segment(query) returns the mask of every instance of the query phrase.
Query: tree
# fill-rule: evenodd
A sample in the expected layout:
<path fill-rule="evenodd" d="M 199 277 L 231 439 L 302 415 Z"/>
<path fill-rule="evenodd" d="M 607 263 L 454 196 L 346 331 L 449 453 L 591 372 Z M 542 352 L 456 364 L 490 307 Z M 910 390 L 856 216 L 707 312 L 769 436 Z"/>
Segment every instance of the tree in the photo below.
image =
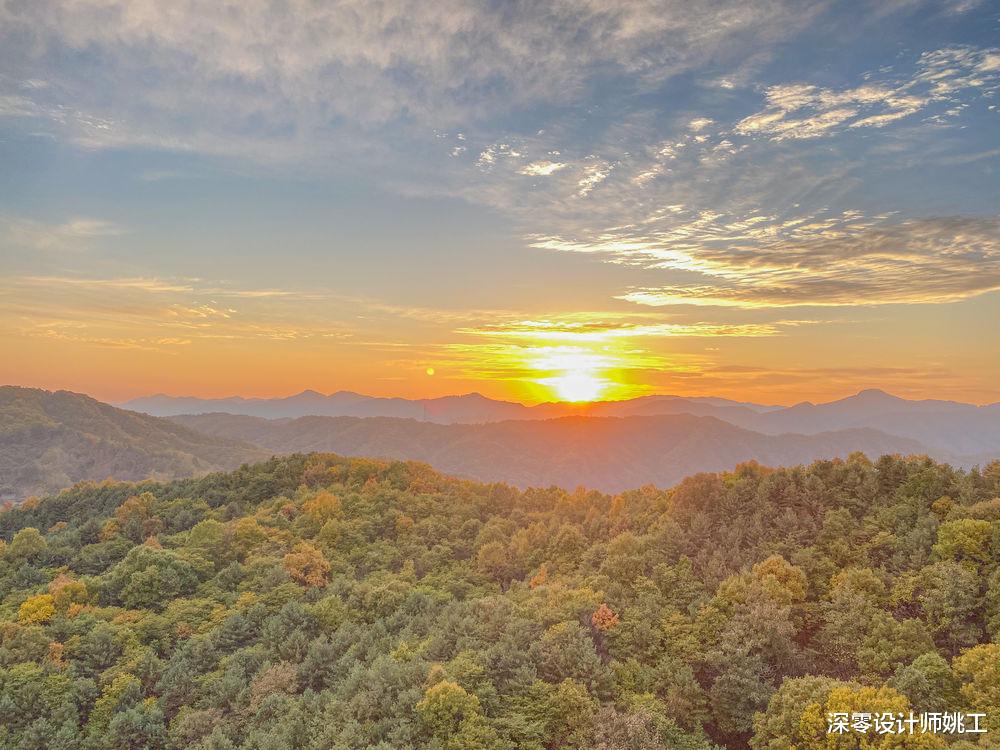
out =
<path fill-rule="evenodd" d="M 49 584 L 48 589 L 53 598 L 53 603 L 56 610 L 63 613 L 67 612 L 72 605 L 82 605 L 87 601 L 88 593 L 86 585 L 83 581 L 77 580 L 65 573 L 59 573 Z"/>
<path fill-rule="evenodd" d="M 667 746 L 663 741 L 652 716 L 646 712 L 623 713 L 610 707 L 604 707 L 598 714 L 595 721 L 591 749 L 596 750 L 666 750 Z"/>
<path fill-rule="evenodd" d="M 966 518 L 940 524 L 938 530 L 937 541 L 932 549 L 937 559 L 960 562 L 975 572 L 980 566 L 989 562 L 994 558 L 991 549 L 992 525 L 989 521 Z"/>
<path fill-rule="evenodd" d="M 341 513 L 342 503 L 339 497 L 327 490 L 321 490 L 304 502 L 303 509 L 307 516 L 320 526 L 338 517 Z"/>
<path fill-rule="evenodd" d="M 148 491 L 129 497 L 115 510 L 115 519 L 118 525 L 119 533 L 137 543 L 141 542 L 151 536 L 155 536 L 163 530 L 164 522 L 155 514 L 156 497 Z"/>
<path fill-rule="evenodd" d="M 298 688 L 297 670 L 293 665 L 286 662 L 280 662 L 262 670 L 254 677 L 250 687 L 250 697 L 248 709 L 251 713 L 257 713 L 261 708 L 265 700 L 270 696 L 278 694 L 294 694 Z"/>
<path fill-rule="evenodd" d="M 194 525 L 189 531 L 186 543 L 187 547 L 206 559 L 212 561 L 217 567 L 232 558 L 226 525 L 214 519 L 205 519 Z"/>
<path fill-rule="evenodd" d="M 47 544 L 44 538 L 36 528 L 28 527 L 22 529 L 15 534 L 11 542 L 6 548 L 4 552 L 6 558 L 16 561 L 33 561 L 46 550 Z"/>
<path fill-rule="evenodd" d="M 598 609 L 593 614 L 591 618 L 591 622 L 596 629 L 603 632 L 609 631 L 615 628 L 619 622 L 619 617 L 606 603 L 602 603 Z"/>
<path fill-rule="evenodd" d="M 42 594 L 30 598 L 24 601 L 20 606 L 18 613 L 18 618 L 21 623 L 26 624 L 42 624 L 48 622 L 56 613 L 52 594 Z"/>
<path fill-rule="evenodd" d="M 166 747 L 167 734 L 163 713 L 154 702 L 142 702 L 115 714 L 108 725 L 107 742 L 116 750 L 153 750 Z"/>
<path fill-rule="evenodd" d="M 125 558 L 112 569 L 107 577 L 107 593 L 112 594 L 129 608 L 142 608 L 161 609 L 176 597 L 192 593 L 202 578 L 210 573 L 210 565 L 199 558 L 186 557 L 171 550 L 160 549 L 146 544 L 133 547 Z"/>
<path fill-rule="evenodd" d="M 304 586 L 311 587 L 321 587 L 326 584 L 331 570 L 330 565 L 321 551 L 307 542 L 299 542 L 283 559 L 284 568 L 292 579 Z"/>
<path fill-rule="evenodd" d="M 605 671 L 589 633 L 577 622 L 560 622 L 545 630 L 540 642 L 538 672 L 548 682 L 557 683 L 569 678 L 573 678 L 590 687 L 595 687 L 602 681 Z"/>
<path fill-rule="evenodd" d="M 475 695 L 470 694 L 458 683 L 448 680 L 441 680 L 427 689 L 421 699 L 414 707 L 421 724 L 428 735 L 439 741 L 445 750 L 490 750 L 498 746 L 499 738 L 483 717 L 479 700 Z"/>
<path fill-rule="evenodd" d="M 141 698 L 141 689 L 139 680 L 127 672 L 122 672 L 116 676 L 104 689 L 95 703 L 89 717 L 87 728 L 89 735 L 94 738 L 99 738 L 108 728 L 115 714 L 132 706 Z"/>
<path fill-rule="evenodd" d="M 757 750 L 902 750 L 939 742 L 932 737 L 831 736 L 825 730 L 829 711 L 997 711 L 997 650 L 985 641 L 1000 631 L 1000 573 L 995 568 L 1000 467 L 990 475 L 957 471 L 923 459 L 823 461 L 808 467 L 772 470 L 751 466 L 686 481 L 673 491 L 646 488 L 614 498 L 594 492 L 484 485 L 438 476 L 426 467 L 317 455 L 278 458 L 229 473 L 148 486 L 155 503 L 129 483 L 86 485 L 0 513 L 0 536 L 19 539 L 0 555 L 0 750 L 165 750 L 282 750 L 286 748 L 472 750 L 718 750 L 710 741 Z M 155 516 L 166 524 L 154 541 L 127 528 Z M 986 542 L 980 524 L 958 523 L 969 518 L 993 523 Z M 948 739 L 951 750 L 974 750 L 970 741 Z"/>
<path fill-rule="evenodd" d="M 910 707 L 906 698 L 888 686 L 874 687 L 838 681 L 830 678 L 810 676 L 785 680 L 769 702 L 765 711 L 756 715 L 753 721 L 754 734 L 750 740 L 751 750 L 829 750 L 833 748 L 863 748 L 874 750 L 904 749 L 909 750 L 930 750 L 944 747 L 944 740 L 932 734 L 877 734 L 873 729 L 866 734 L 832 735 L 828 733 L 828 716 L 833 713 L 867 712 L 872 713 L 909 714 Z"/>
<path fill-rule="evenodd" d="M 485 544 L 477 551 L 476 560 L 478 569 L 501 585 L 506 586 L 512 575 L 512 565 L 508 549 L 503 543 L 494 541 Z"/>
<path fill-rule="evenodd" d="M 976 574 L 961 564 L 949 561 L 942 561 L 925 567 L 920 571 L 917 581 L 916 600 L 936 642 L 951 654 L 957 653 L 960 649 L 975 644 L 981 632 L 975 616 L 978 603 L 979 584 Z"/>
<path fill-rule="evenodd" d="M 715 722 L 720 732 L 727 735 L 745 735 L 751 730 L 753 717 L 757 711 L 763 708 L 774 691 L 773 685 L 761 656 L 743 651 L 729 653 L 724 659 L 724 667 L 709 689 L 710 702 Z"/>
<path fill-rule="evenodd" d="M 962 695 L 972 709 L 976 711 L 986 713 L 989 721 L 996 721 L 996 717 L 1000 716 L 1000 643 L 991 643 L 976 646 L 960 654 L 953 662 L 953 668 L 956 675 L 962 682 L 960 690 Z"/>
<path fill-rule="evenodd" d="M 545 731 L 545 746 L 552 749 L 559 748 L 588 748 L 599 704 L 589 693 L 583 684 L 573 679 L 566 679 L 555 685 L 540 689 L 536 688 L 535 693 L 541 692 L 545 697 L 537 703 Z"/>
<path fill-rule="evenodd" d="M 907 696 L 914 710 L 919 712 L 958 710 L 962 707 L 962 700 L 959 690 L 959 681 L 952 672 L 951 667 L 945 659 L 936 652 L 932 651 L 915 658 L 909 665 L 899 667 L 891 683 L 895 689 Z"/>

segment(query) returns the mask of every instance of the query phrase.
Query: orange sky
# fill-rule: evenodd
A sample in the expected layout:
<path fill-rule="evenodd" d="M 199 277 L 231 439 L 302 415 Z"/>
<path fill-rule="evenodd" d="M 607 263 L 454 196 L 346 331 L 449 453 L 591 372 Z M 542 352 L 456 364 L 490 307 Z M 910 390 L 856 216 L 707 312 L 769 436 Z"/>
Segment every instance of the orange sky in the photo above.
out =
<path fill-rule="evenodd" d="M 947 398 L 983 403 L 999 400 L 997 350 L 981 345 L 993 335 L 990 320 L 996 319 L 996 299 L 989 297 L 948 305 L 882 307 L 873 321 L 870 311 L 840 310 L 817 322 L 764 311 L 744 314 L 741 323 L 679 322 L 681 315 L 631 311 L 561 312 L 403 308 L 365 300 L 273 290 L 200 289 L 199 285 L 131 280 L 114 283 L 73 283 L 51 279 L 30 283 L 5 282 L 0 348 L 9 353 L 0 364 L 3 383 L 76 390 L 113 402 L 156 392 L 203 396 L 282 396 L 311 388 L 325 393 L 345 389 L 376 395 L 427 397 L 476 391 L 492 397 L 529 402 L 578 398 L 616 399 L 651 393 L 710 395 L 783 404 L 840 397 L 867 387 L 880 387 L 903 396 Z"/>

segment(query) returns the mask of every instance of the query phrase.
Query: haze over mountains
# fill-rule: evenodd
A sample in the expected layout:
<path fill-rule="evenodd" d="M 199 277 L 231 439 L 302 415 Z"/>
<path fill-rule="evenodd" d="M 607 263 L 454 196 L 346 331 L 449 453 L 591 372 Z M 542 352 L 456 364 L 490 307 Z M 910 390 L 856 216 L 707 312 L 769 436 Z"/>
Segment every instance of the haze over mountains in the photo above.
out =
<path fill-rule="evenodd" d="M 341 391 L 328 396 L 312 391 L 281 399 L 210 399 L 180 398 L 160 395 L 136 399 L 120 406 L 158 416 L 176 416 L 184 414 L 224 413 L 277 419 L 308 416 L 397 417 L 443 424 L 472 424 L 513 420 L 537 420 L 571 416 L 608 417 L 654 416 L 677 414 L 712 417 L 752 431 L 769 435 L 796 433 L 811 435 L 837 430 L 870 429 L 920 442 L 929 453 L 968 466 L 1000 455 L 1000 403 L 984 406 L 941 400 L 906 400 L 874 388 L 846 398 L 819 404 L 804 402 L 787 408 L 708 397 L 651 396 L 622 401 L 587 404 L 547 403 L 531 406 L 495 400 L 476 394 L 419 400 L 373 397 Z"/>
<path fill-rule="evenodd" d="M 416 419 L 444 424 L 461 423 L 470 424 L 510 420 L 534 420 L 570 416 L 645 416 L 680 413 L 722 417 L 729 414 L 732 421 L 781 408 L 711 397 L 685 398 L 667 395 L 648 396 L 624 401 L 581 403 L 552 402 L 529 406 L 518 403 L 491 399 L 478 393 L 415 400 L 369 396 L 342 390 L 326 396 L 310 389 L 293 396 L 269 399 L 233 397 L 214 399 L 169 396 L 162 394 L 134 399 L 117 405 L 123 408 L 158 416 L 170 416 L 211 413 L 228 413 L 273 419 L 312 416 L 393 417 Z"/>
<path fill-rule="evenodd" d="M 568 488 L 580 486 L 613 493 L 649 484 L 667 488 L 693 473 L 728 469 L 749 459 L 771 466 L 803 464 L 822 458 L 845 457 L 856 450 L 870 455 L 926 453 L 921 443 L 863 428 L 812 435 L 762 435 L 713 418 L 682 414 L 624 417 L 565 417 L 539 421 L 505 421 L 474 425 L 460 424 L 446 425 L 394 418 L 320 417 L 274 420 L 239 415 L 213 414 L 171 417 L 173 421 L 200 433 L 254 444 L 274 453 L 334 452 L 342 455 L 421 460 L 444 472 L 485 482 L 500 481 L 523 487 L 556 485 Z"/>
<path fill-rule="evenodd" d="M 924 454 L 965 467 L 1000 459 L 1000 408 L 939 401 L 907 401 L 879 391 L 866 391 L 839 401 L 782 408 L 710 398 L 689 399 L 661 396 L 587 405 L 548 404 L 532 407 L 472 395 L 429 400 L 377 399 L 350 394 L 304 394 L 289 399 L 209 401 L 153 397 L 164 408 L 240 408 L 274 413 L 299 409 L 349 409 L 367 416 L 307 416 L 273 418 L 227 413 L 177 415 L 166 418 L 120 409 L 79 394 L 3 386 L 0 390 L 0 495 L 10 498 L 53 492 L 82 480 L 172 478 L 231 468 L 275 454 L 328 450 L 350 456 L 423 460 L 445 472 L 482 481 L 504 481 L 523 487 L 533 485 L 583 486 L 614 492 L 651 483 L 666 487 L 695 472 L 726 470 L 747 459 L 778 467 L 863 452 L 873 458 L 885 454 Z M 406 413 L 427 408 L 428 419 L 366 415 L 388 410 Z M 501 413 L 519 413 L 523 418 L 499 420 Z"/>

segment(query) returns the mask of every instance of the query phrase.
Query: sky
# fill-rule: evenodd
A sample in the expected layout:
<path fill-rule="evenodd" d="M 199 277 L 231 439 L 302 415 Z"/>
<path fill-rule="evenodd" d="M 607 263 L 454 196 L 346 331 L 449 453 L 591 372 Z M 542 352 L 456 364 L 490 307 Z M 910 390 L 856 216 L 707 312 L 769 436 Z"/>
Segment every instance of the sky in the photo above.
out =
<path fill-rule="evenodd" d="M 654 393 L 724 396 L 777 404 L 827 400 L 876 386 L 906 397 L 1000 402 L 1000 8 L 975 0 L 842 2 L 795 0 L 470 1 L 160 0 L 0 0 L 0 383 L 75 390 L 114 402 L 145 394 L 279 396 L 307 389 L 421 397 L 470 392 L 519 401 L 625 398 Z"/>

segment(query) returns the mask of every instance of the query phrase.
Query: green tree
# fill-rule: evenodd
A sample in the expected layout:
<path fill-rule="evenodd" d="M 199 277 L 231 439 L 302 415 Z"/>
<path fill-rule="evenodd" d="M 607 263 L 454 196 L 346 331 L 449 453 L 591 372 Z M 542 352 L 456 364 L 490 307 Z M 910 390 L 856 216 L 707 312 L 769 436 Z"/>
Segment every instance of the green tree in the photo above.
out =
<path fill-rule="evenodd" d="M 39 557 L 47 548 L 46 541 L 37 528 L 27 527 L 18 531 L 4 551 L 4 556 L 8 559 L 15 561 L 32 561 Z"/>

